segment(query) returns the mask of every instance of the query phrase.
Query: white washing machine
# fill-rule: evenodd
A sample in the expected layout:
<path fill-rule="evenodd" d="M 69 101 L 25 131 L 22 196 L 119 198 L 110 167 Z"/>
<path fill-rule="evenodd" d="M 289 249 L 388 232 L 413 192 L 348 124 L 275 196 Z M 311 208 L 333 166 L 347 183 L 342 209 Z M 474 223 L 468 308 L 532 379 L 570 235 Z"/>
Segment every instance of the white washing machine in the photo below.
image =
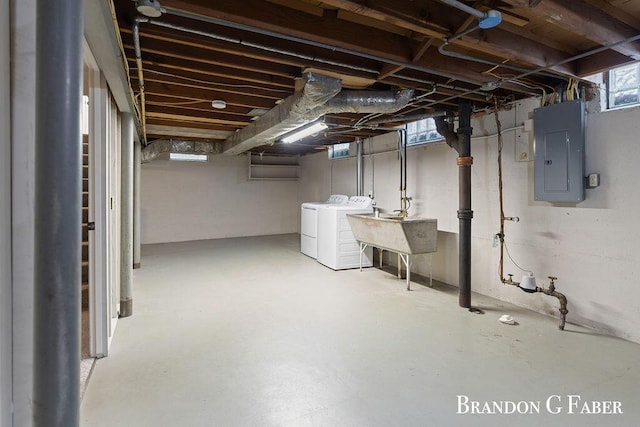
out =
<path fill-rule="evenodd" d="M 360 267 L 360 246 L 353 234 L 347 218 L 347 214 L 361 214 L 373 212 L 372 201 L 368 196 L 352 196 L 346 204 L 340 205 L 327 205 L 318 207 L 318 229 L 317 242 L 318 246 L 317 257 L 318 262 L 335 270 L 347 269 Z M 362 267 L 372 267 L 373 254 L 371 245 L 363 252 Z"/>
<path fill-rule="evenodd" d="M 317 258 L 317 210 L 319 206 L 334 205 L 338 205 L 347 203 L 349 199 L 347 195 L 332 195 L 324 202 L 306 202 L 301 205 L 301 251 L 302 253 L 315 259 Z"/>

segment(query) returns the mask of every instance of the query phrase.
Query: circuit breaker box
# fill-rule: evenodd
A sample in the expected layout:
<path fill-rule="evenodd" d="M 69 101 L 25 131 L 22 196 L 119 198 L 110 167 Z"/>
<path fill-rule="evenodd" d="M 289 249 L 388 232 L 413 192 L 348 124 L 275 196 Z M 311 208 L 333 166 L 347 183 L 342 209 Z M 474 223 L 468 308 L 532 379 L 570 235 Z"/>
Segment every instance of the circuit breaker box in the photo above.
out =
<path fill-rule="evenodd" d="M 575 100 L 534 109 L 534 199 L 538 201 L 563 202 L 579 202 L 585 199 L 585 106 L 583 101 Z"/>

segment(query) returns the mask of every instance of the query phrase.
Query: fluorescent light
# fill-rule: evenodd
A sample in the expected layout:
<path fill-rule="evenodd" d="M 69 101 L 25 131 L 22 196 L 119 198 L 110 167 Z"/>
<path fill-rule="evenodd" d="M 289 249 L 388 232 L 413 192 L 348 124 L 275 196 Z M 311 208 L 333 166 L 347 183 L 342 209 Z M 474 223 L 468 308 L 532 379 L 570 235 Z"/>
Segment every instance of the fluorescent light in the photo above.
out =
<path fill-rule="evenodd" d="M 295 131 L 289 135 L 280 140 L 285 143 L 291 143 L 299 140 L 316 133 L 329 127 L 323 122 L 315 122 L 315 123 L 307 127 L 302 128 Z"/>
<path fill-rule="evenodd" d="M 170 160 L 189 161 L 204 162 L 208 161 L 208 155 L 204 154 L 198 154 L 176 153 L 172 153 L 174 152 L 170 153 Z"/>

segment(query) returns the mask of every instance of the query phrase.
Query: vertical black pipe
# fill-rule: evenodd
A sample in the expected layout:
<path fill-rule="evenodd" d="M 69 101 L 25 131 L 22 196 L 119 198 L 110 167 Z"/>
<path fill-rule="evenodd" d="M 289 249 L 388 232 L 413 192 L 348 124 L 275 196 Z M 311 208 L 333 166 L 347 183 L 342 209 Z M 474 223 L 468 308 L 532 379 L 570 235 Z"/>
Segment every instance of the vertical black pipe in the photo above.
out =
<path fill-rule="evenodd" d="M 79 425 L 79 395 L 81 255 L 81 173 L 82 169 L 80 119 L 82 75 L 83 0 L 58 1 L 38 0 L 37 4 L 35 172 L 34 306 L 34 356 L 33 413 L 34 426 L 70 427 Z"/>
<path fill-rule="evenodd" d="M 458 212 L 459 226 L 459 307 L 471 308 L 471 223 L 473 216 L 473 212 L 471 208 L 471 166 L 473 162 L 471 155 L 471 150 L 470 143 L 472 131 L 471 124 L 471 103 L 467 100 L 460 100 L 459 105 L 458 150 L 459 156 L 457 160 L 459 168 L 459 208 Z"/>
<path fill-rule="evenodd" d="M 402 148 L 403 164 L 403 173 L 402 190 L 406 190 L 407 188 L 407 147 L 406 132 L 405 130 L 401 130 L 400 132 Z"/>
<path fill-rule="evenodd" d="M 363 177 L 363 150 L 362 141 L 358 138 L 356 141 L 356 171 L 357 177 L 356 181 L 357 186 L 356 195 L 358 196 L 362 196 L 364 192 Z"/>

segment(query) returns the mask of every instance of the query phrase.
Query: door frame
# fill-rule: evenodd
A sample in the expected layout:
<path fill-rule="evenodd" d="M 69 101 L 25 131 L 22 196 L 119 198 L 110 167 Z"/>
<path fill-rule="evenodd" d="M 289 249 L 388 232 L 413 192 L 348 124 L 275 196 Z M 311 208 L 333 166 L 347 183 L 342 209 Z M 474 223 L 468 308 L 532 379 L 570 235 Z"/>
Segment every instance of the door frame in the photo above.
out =
<path fill-rule="evenodd" d="M 109 347 L 117 321 L 117 313 L 115 317 L 111 305 L 113 280 L 111 266 L 114 261 L 110 255 L 109 247 L 110 239 L 110 196 L 109 186 L 111 173 L 109 169 L 111 137 L 109 127 L 110 101 L 109 90 L 104 75 L 100 70 L 86 40 L 84 40 L 84 62 L 88 69 L 89 108 L 89 221 L 95 224 L 94 230 L 89 233 L 89 296 L 91 357 L 106 357 L 109 352 Z"/>

